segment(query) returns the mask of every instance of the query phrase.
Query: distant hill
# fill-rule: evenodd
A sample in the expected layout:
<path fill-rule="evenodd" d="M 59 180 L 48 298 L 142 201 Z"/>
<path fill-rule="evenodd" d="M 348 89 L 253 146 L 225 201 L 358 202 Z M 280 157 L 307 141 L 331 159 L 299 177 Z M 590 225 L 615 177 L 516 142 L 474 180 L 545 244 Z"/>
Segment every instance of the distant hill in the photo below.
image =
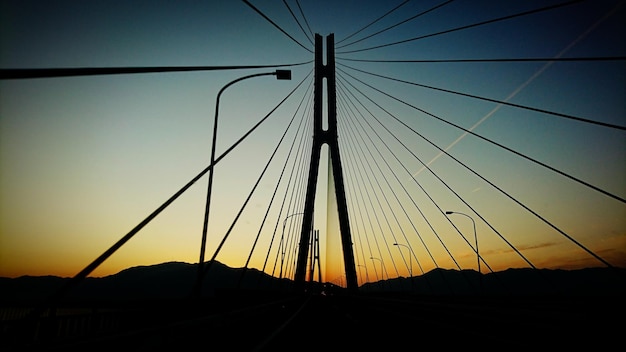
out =
<path fill-rule="evenodd" d="M 197 264 L 192 264 L 181 262 L 169 262 L 154 265 L 133 267 L 123 270 L 116 274 L 100 278 L 87 278 L 68 291 L 67 298 L 93 300 L 114 300 L 157 299 L 173 299 L 189 297 L 192 291 L 197 275 Z M 203 281 L 202 291 L 204 296 L 211 296 L 222 290 L 232 290 L 238 287 L 243 290 L 276 290 L 286 283 L 286 279 L 279 280 L 256 269 L 248 269 L 242 277 L 243 268 L 232 268 L 218 262 L 214 262 Z M 0 278 L 0 301 L 27 301 L 38 300 L 48 297 L 67 283 L 71 279 L 52 276 L 24 276 L 16 278 Z"/>
<path fill-rule="evenodd" d="M 360 288 L 364 291 L 409 291 L 419 294 L 452 295 L 482 294 L 499 295 L 626 295 L 626 268 L 590 268 L 574 270 L 546 269 L 517 268 L 482 275 L 473 270 L 461 270 L 435 269 L 423 275 L 412 278 L 398 278 L 365 284 Z"/>
<path fill-rule="evenodd" d="M 589 268 L 577 270 L 522 269 L 510 269 L 500 272 L 481 275 L 472 270 L 458 270 L 436 269 L 412 279 L 404 278 L 397 278 L 366 284 L 360 287 L 360 292 L 398 292 L 428 295 L 463 295 L 479 293 L 501 295 L 534 295 L 541 294 L 594 295 L 626 295 L 626 269 L 606 268 Z M 132 267 L 113 275 L 100 278 L 87 278 L 67 292 L 67 298 L 93 300 L 175 299 L 189 297 L 197 274 L 197 265 L 180 262 L 169 262 L 155 265 Z M 223 292 L 232 292 L 236 287 L 242 290 L 269 291 L 289 288 L 291 281 L 284 279 L 277 279 L 255 269 L 248 269 L 239 285 L 243 269 L 229 267 L 216 261 L 205 277 L 202 290 L 204 296 L 211 296 Z M 0 278 L 0 301 L 5 303 L 19 301 L 30 301 L 44 299 L 55 292 L 70 279 L 51 276 L 25 276 L 16 278 Z"/>

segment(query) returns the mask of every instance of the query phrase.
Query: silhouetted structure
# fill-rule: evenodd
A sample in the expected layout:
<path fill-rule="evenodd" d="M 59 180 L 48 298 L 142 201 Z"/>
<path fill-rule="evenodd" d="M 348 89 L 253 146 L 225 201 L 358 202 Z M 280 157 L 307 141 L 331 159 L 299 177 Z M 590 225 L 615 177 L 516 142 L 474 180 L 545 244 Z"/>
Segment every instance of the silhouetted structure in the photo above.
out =
<path fill-rule="evenodd" d="M 321 149 L 323 144 L 327 144 L 329 149 L 337 203 L 341 238 L 348 290 L 356 291 L 358 286 L 351 234 L 346 201 L 342 167 L 339 150 L 337 129 L 336 106 L 336 93 L 334 47 L 334 35 L 332 34 L 326 37 L 326 65 L 323 64 L 322 55 L 323 48 L 321 35 L 315 34 L 315 70 L 314 105 L 314 131 L 312 153 L 310 164 L 304 214 L 295 275 L 294 279 L 298 289 L 302 289 L 305 281 L 313 215 Z M 322 123 L 322 108 L 323 82 L 326 78 L 328 101 L 327 108 L 328 130 L 323 130 Z"/>

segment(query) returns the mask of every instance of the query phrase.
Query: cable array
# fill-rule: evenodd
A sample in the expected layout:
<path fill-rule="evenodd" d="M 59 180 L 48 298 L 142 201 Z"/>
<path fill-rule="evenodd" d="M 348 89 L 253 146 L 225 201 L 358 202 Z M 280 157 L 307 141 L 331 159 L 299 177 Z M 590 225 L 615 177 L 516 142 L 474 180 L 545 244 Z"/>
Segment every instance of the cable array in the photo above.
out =
<path fill-rule="evenodd" d="M 450 3 L 455 0 L 449 0 L 440 4 L 428 9 L 413 16 L 391 26 L 385 28 L 367 36 L 349 43 L 336 47 L 339 49 L 353 45 L 364 40 L 366 40 L 383 33 L 394 28 L 425 15 L 442 7 Z M 407 2 L 405 2 L 393 9 L 395 10 Z M 386 13 L 389 14 L 390 12 Z"/>
<path fill-rule="evenodd" d="M 288 37 L 294 42 L 307 51 L 311 53 L 313 53 L 313 51 L 302 44 L 291 35 L 288 33 L 266 15 L 248 1 L 247 0 L 243 0 L 245 4 L 249 6 L 266 20 L 269 22 L 276 28 Z"/>
<path fill-rule="evenodd" d="M 434 269 L 453 268 L 462 272 L 469 287 L 476 289 L 476 282 L 468 271 L 468 252 L 491 273 L 496 274 L 495 266 L 491 261 L 496 254 L 476 249 L 466 232 L 447 216 L 446 204 L 460 204 L 480 221 L 481 237 L 495 237 L 499 246 L 515 257 L 511 265 L 539 268 L 523 248 L 528 245 L 520 236 L 511 236 L 493 213 L 488 214 L 463 188 L 450 179 L 451 170 L 458 170 L 499 196 L 508 204 L 520 209 L 534 222 L 546 227 L 608 268 L 614 266 L 577 237 L 561 228 L 557 221 L 542 213 L 543 208 L 507 188 L 508 180 L 492 179 L 488 171 L 471 164 L 477 160 L 461 153 L 453 154 L 437 134 L 444 129 L 450 135 L 471 136 L 474 143 L 521 160 L 574 184 L 601 194 L 623 207 L 626 200 L 617 193 L 593 184 L 578 176 L 508 145 L 456 122 L 456 117 L 430 111 L 425 97 L 435 96 L 478 103 L 551 118 L 550 125 L 565 121 L 616 134 L 626 130 L 625 126 L 501 99 L 402 78 L 386 73 L 391 64 L 408 65 L 412 71 L 419 65 L 477 64 L 494 63 L 508 64 L 541 62 L 558 63 L 622 63 L 626 58 L 622 55 L 563 57 L 450 58 L 432 59 L 399 58 L 395 59 L 356 58 L 349 55 L 414 42 L 420 40 L 580 4 L 583 0 L 576 0 L 541 7 L 428 34 L 338 53 L 337 61 L 372 65 L 369 70 L 341 63 L 337 69 L 337 107 L 340 146 L 344 159 L 350 220 L 360 284 L 403 276 L 407 273 L 424 275 Z M 303 212 L 307 181 L 307 166 L 310 159 L 313 94 L 313 82 L 310 73 L 259 122 L 215 161 L 219 162 L 262 124 L 305 83 L 309 84 L 277 139 L 276 144 L 246 198 L 204 269 L 205 276 L 244 215 L 247 207 L 266 178 L 270 167 L 280 167 L 278 179 L 272 180 L 271 198 L 263 201 L 263 215 L 248 247 L 239 284 L 256 259 L 262 256 L 262 271 L 279 278 L 290 278 L 294 275 L 301 223 L 297 216 Z M 313 61 L 276 65 L 162 67 L 7 69 L 0 70 L 0 79 L 43 78 L 70 76 L 228 70 L 300 66 Z M 209 165 L 113 246 L 73 278 L 54 299 L 85 277 L 215 166 Z M 425 15 L 435 16 L 454 3 L 445 1 L 359 39 L 336 47 L 344 48 L 366 41 Z M 286 0 L 282 2 L 310 44 L 313 32 L 298 0 L 298 17 Z M 246 5 L 284 35 L 308 52 L 312 51 L 247 0 L 242 0 Z M 335 44 L 340 44 L 371 28 L 408 3 L 406 0 L 379 16 L 375 20 Z M 433 152 L 447 162 L 441 168 L 428 161 Z M 394 89 L 396 83 L 411 93 L 403 97 Z M 328 208 L 333 209 L 332 192 L 329 191 Z M 405 244 L 409 252 L 404 252 L 398 244 Z M 416 164 L 425 175 L 415 172 Z M 291 143 L 286 142 L 291 132 Z"/>
<path fill-rule="evenodd" d="M 515 14 L 501 17 L 468 25 L 458 27 L 425 35 L 388 43 L 365 48 L 346 51 L 337 51 L 336 54 L 344 54 L 368 51 L 406 43 L 450 33 L 465 30 L 472 28 L 507 20 L 523 16 L 534 14 L 545 11 L 552 10 L 569 5 L 575 4 L 586 0 L 575 0 L 559 4 L 522 12 Z"/>
<path fill-rule="evenodd" d="M 336 45 L 340 44 L 344 41 L 367 29 L 368 28 L 384 18 L 390 14 L 394 12 L 404 5 L 408 3 L 410 0 L 404 0 L 404 1 L 373 21 L 368 24 L 355 32 L 336 42 Z M 341 46 L 337 46 L 337 48 L 341 48 Z"/>
<path fill-rule="evenodd" d="M 393 136 L 398 127 L 386 127 L 377 114 L 371 111 L 353 92 L 357 92 L 368 103 L 392 118 L 436 149 L 445 157 L 455 162 L 540 221 L 605 266 L 612 267 L 611 263 L 602 257 L 527 204 L 498 185 L 496 181 L 488 178 L 409 125 L 404 117 L 399 117 L 390 111 L 394 107 L 385 107 L 381 97 L 395 101 L 478 139 L 587 188 L 623 204 L 625 199 L 618 194 L 588 182 L 574 175 L 473 131 L 419 107 L 391 92 L 386 92 L 377 87 L 379 83 L 367 83 L 366 77 L 358 78 L 338 67 L 338 84 L 340 121 L 354 121 L 351 127 L 344 122 L 340 134 L 344 139 L 342 146 L 350 155 L 345 171 L 350 180 L 350 192 L 356 250 L 358 266 L 365 268 L 366 272 L 374 270 L 378 280 L 393 274 L 386 272 L 383 276 L 379 276 L 379 268 L 394 270 L 396 275 L 400 276 L 396 258 L 401 258 L 407 273 L 409 269 L 404 253 L 391 254 L 389 244 L 398 242 L 398 238 L 403 239 L 404 243 L 419 243 L 420 249 L 410 247 L 420 271 L 425 258 L 430 257 L 430 266 L 438 269 L 439 265 L 432 254 L 436 249 L 425 241 L 423 229 L 429 228 L 456 267 L 462 269 L 454 252 L 447 248 L 446 242 L 431 223 L 427 216 L 423 216 L 424 226 L 418 226 L 405 213 L 407 228 L 398 226 L 395 232 L 390 224 L 401 222 L 391 210 L 383 211 L 383 204 L 391 202 L 387 197 L 399 198 L 396 192 L 408 189 L 400 181 L 389 165 L 387 160 L 396 160 L 401 165 L 400 158 L 389 149 L 389 137 L 379 137 L 378 143 L 371 138 L 362 141 L 355 135 L 368 134 L 356 121 L 377 120 L 380 126 L 369 130 L 372 135 L 378 135 L 377 131 L 382 129 Z M 504 106 L 614 130 L 618 133 L 625 130 L 624 126 L 512 102 L 508 100 L 496 99 L 402 79 L 338 63 L 342 67 L 350 69 L 357 73 L 416 87 Z M 544 62 L 552 63 L 561 62 L 623 62 L 626 58 L 620 55 L 541 58 L 537 57 L 470 59 L 377 59 L 338 57 L 338 61 L 345 61 L 378 64 L 377 69 L 388 63 L 409 64 L 423 64 Z M 439 174 L 402 142 L 401 137 L 391 137 L 422 164 L 422 169 L 427 170 L 437 179 L 495 234 L 529 267 L 536 268 L 535 264 L 530 260 L 506 233 L 500 230 L 457 191 L 445 181 L 446 176 Z M 462 30 L 576 4 L 581 1 L 572 1 L 536 9 L 414 38 L 410 41 Z M 388 176 L 381 176 L 377 179 L 363 179 L 378 169 L 378 164 L 385 164 L 399 185 L 396 191 L 389 185 L 387 191 L 381 188 L 383 183 L 388 183 Z M 473 245 L 445 214 L 445 209 L 437 203 L 435 196 L 429 194 L 425 187 L 418 185 L 428 198 L 472 251 Z M 415 207 L 416 214 L 423 214 L 412 195 L 405 191 L 411 205 L 405 204 L 395 207 L 405 212 L 410 207 Z M 338 54 L 348 54 L 409 42 L 398 41 L 359 50 L 338 52 Z M 355 82 L 379 94 L 378 99 L 356 87 Z M 388 265 L 368 262 L 369 258 L 379 259 L 381 257 L 388 258 Z M 493 269 L 483 256 L 478 253 L 480 262 L 493 274 Z M 355 146 L 373 146 L 371 151 L 357 151 Z M 373 155 L 382 150 L 389 150 L 389 156 Z M 376 33 L 381 33 L 404 22 L 399 22 Z M 406 239 L 409 233 L 420 241 Z M 406 172 L 412 180 L 418 182 L 416 176 Z M 386 175 L 380 169 L 376 175 Z M 367 160 L 380 160 L 377 164 Z M 380 187 L 376 191 L 371 187 Z M 353 42 L 342 47 L 357 43 Z M 387 223 L 387 229 L 382 228 Z M 371 35 L 362 40 L 375 36 Z"/>

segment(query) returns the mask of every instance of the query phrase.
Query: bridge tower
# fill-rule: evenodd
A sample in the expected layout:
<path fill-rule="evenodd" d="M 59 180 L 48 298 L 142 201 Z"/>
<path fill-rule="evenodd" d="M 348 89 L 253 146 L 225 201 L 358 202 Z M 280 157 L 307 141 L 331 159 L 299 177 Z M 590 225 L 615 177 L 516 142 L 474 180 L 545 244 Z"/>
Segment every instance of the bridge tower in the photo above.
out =
<path fill-rule="evenodd" d="M 322 144 L 327 144 L 329 150 L 337 204 L 340 231 L 347 286 L 350 291 L 356 291 L 358 287 L 352 240 L 346 202 L 342 168 L 338 144 L 336 108 L 336 92 L 334 46 L 334 34 L 330 33 L 326 38 L 326 64 L 323 63 L 323 45 L 322 38 L 319 34 L 315 34 L 314 120 L 313 142 L 304 212 L 294 281 L 298 290 L 304 289 L 311 232 L 321 150 Z M 326 78 L 327 98 L 327 130 L 323 129 L 322 120 L 323 82 Z"/>

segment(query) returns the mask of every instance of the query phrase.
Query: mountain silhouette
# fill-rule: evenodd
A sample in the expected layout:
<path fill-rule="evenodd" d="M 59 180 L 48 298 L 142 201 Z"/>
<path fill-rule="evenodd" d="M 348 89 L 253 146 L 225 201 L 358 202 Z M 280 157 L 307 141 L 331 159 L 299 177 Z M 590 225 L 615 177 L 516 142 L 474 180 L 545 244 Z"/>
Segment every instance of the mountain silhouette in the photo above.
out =
<path fill-rule="evenodd" d="M 626 268 L 589 268 L 573 270 L 550 269 L 512 268 L 504 271 L 485 274 L 480 274 L 473 270 L 435 269 L 423 275 L 410 278 L 397 278 L 364 284 L 360 289 L 364 291 L 376 291 L 405 292 L 410 291 L 416 294 L 433 295 L 471 295 L 475 294 L 524 296 L 533 295 L 558 295 L 577 296 L 600 295 L 626 295 Z"/>
<path fill-rule="evenodd" d="M 503 346 L 498 340 L 535 347 L 544 344 L 546 339 L 562 348 L 563 342 L 580 343 L 579 336 L 587 338 L 585 345 L 619 338 L 619 324 L 598 324 L 608 313 L 619 319 L 624 309 L 623 298 L 626 293 L 626 269 L 594 268 L 575 270 L 513 269 L 482 275 L 472 270 L 436 269 L 414 278 L 397 278 L 364 284 L 355 295 L 331 283 L 323 284 L 324 294 L 310 295 L 285 294 L 294 282 L 286 279 L 278 279 L 254 269 L 245 270 L 214 262 L 204 279 L 202 293 L 211 299 L 189 301 L 197 275 L 197 264 L 169 262 L 155 265 L 132 267 L 110 276 L 85 279 L 66 293 L 65 300 L 34 316 L 32 308 L 45 301 L 72 279 L 52 276 L 0 278 L 0 349 L 29 346 L 45 350 L 71 351 L 124 349 L 149 350 L 176 350 L 196 348 L 207 341 L 236 350 L 251 350 L 250 346 L 268 341 L 269 335 L 278 346 L 289 346 L 289 349 L 274 348 L 268 344 L 268 350 L 291 350 L 306 340 L 306 348 L 329 340 L 307 341 L 312 330 L 323 328 L 324 335 L 333 334 L 335 340 L 352 336 L 351 347 L 359 342 L 393 350 L 406 347 L 406 342 L 388 336 L 411 336 L 417 327 L 424 334 L 440 340 L 444 326 L 457 341 L 467 341 L 488 331 L 490 346 Z M 467 324 L 469 316 L 476 324 Z"/>
<path fill-rule="evenodd" d="M 197 277 L 198 264 L 193 264 L 181 262 L 167 262 L 153 265 L 131 267 L 112 275 L 98 278 L 88 277 L 70 290 L 66 294 L 67 299 L 88 300 L 104 300 L 111 301 L 145 299 L 177 299 L 189 297 L 191 293 Z M 232 268 L 216 261 L 204 277 L 202 289 L 203 296 L 208 297 L 216 295 L 223 291 L 242 290 L 269 291 L 276 290 L 286 283 L 287 279 L 277 279 L 256 269 L 247 269 L 243 274 L 244 268 Z M 30 301 L 40 300 L 53 294 L 71 279 L 53 276 L 23 276 L 15 278 L 0 278 L 0 300 L 7 302 Z"/>
<path fill-rule="evenodd" d="M 521 268 L 480 275 L 474 270 L 435 269 L 422 275 L 411 278 L 401 277 L 363 284 L 358 291 L 365 293 L 371 292 L 380 293 L 409 293 L 423 295 L 469 295 L 477 293 L 495 295 L 544 295 L 548 294 L 571 295 L 626 295 L 626 268 L 590 268 L 574 270 L 530 269 Z M 132 267 L 109 276 L 99 278 L 89 277 L 66 293 L 68 299 L 100 300 L 177 299 L 189 297 L 196 279 L 198 265 L 182 262 L 168 262 L 154 265 Z M 287 279 L 278 279 L 256 269 L 247 269 L 243 275 L 244 268 L 232 268 L 215 261 L 203 281 L 202 292 L 205 297 L 244 291 L 250 291 L 256 294 L 290 288 L 291 281 Z M 34 301 L 44 299 L 59 289 L 70 279 L 53 276 L 23 276 L 16 278 L 0 278 L 0 301 L 5 302 Z M 336 292 L 340 292 L 342 288 L 326 283 L 327 290 L 332 287 Z"/>

